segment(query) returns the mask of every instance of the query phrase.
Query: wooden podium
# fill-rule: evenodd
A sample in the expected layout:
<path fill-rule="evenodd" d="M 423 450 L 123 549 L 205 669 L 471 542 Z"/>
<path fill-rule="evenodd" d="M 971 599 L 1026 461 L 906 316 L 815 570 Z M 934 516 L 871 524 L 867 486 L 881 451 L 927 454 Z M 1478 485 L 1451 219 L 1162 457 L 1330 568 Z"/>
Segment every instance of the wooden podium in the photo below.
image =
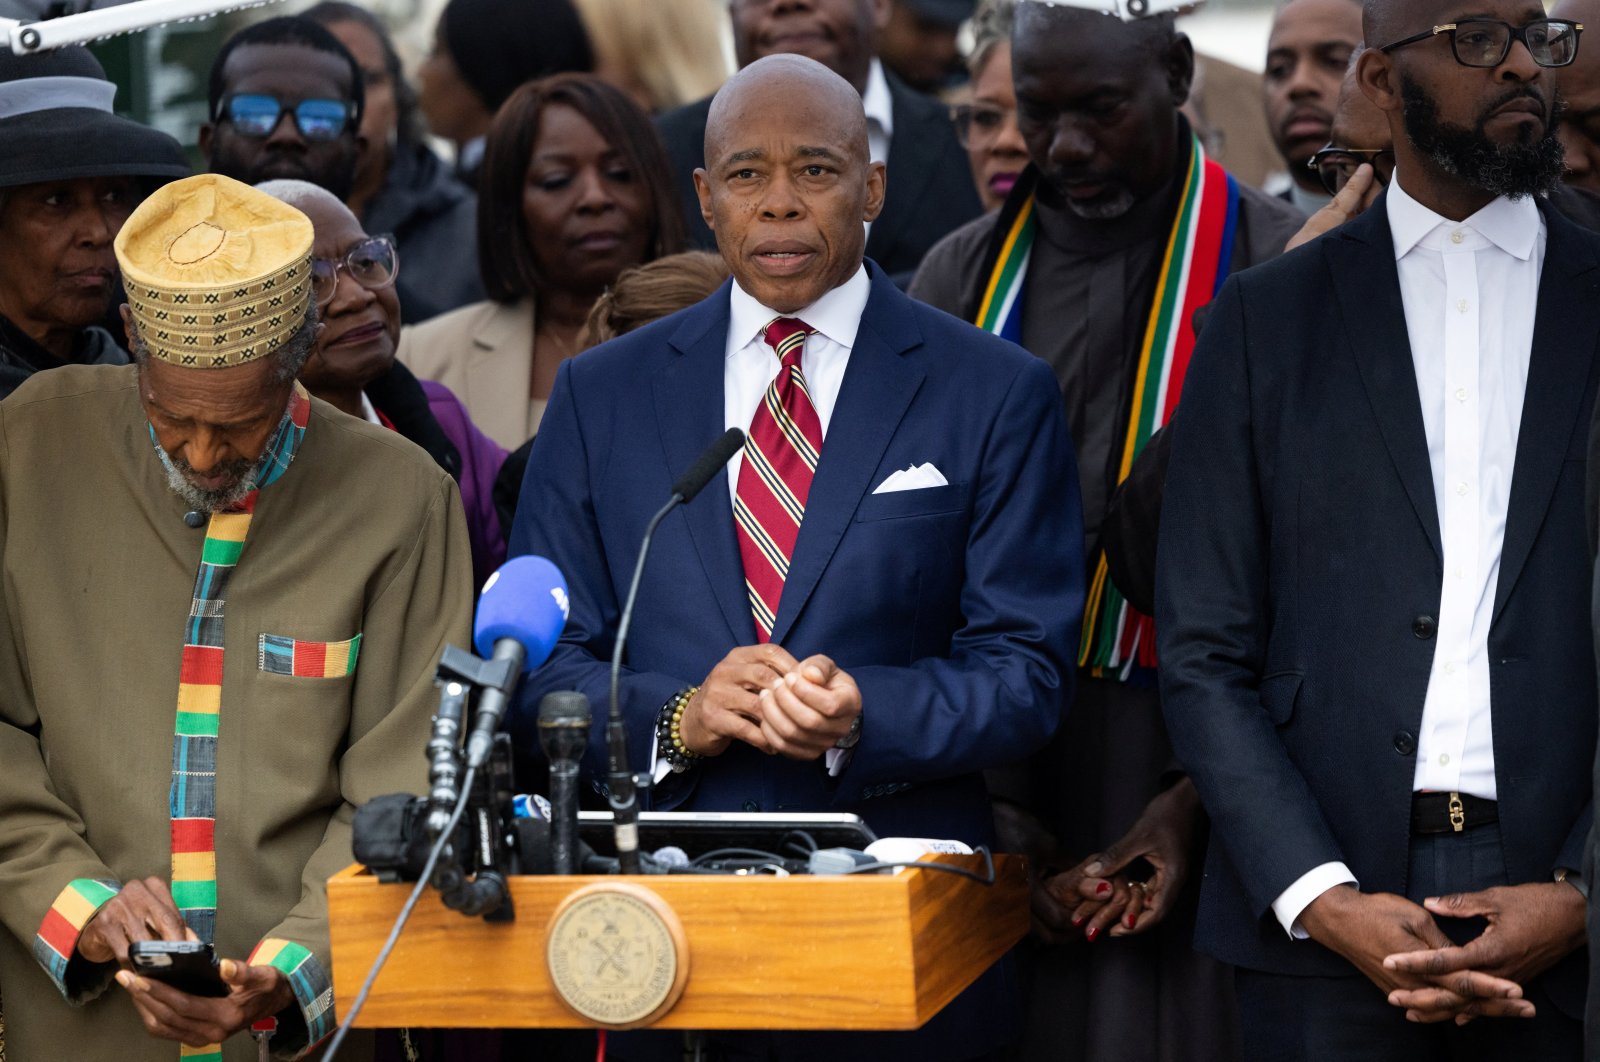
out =
<path fill-rule="evenodd" d="M 912 868 L 893 875 L 791 876 L 518 877 L 511 879 L 515 921 L 493 924 L 446 909 L 431 890 L 422 897 L 355 1024 L 362 1027 L 454 1027 L 734 1029 L 910 1030 L 921 1026 L 1028 933 L 1030 916 L 1024 860 L 1015 856 L 995 856 L 996 882 L 987 886 L 948 872 Z M 336 1000 L 352 1000 L 412 886 L 380 883 L 361 867 L 351 867 L 329 879 L 328 901 Z M 982 873 L 981 856 L 928 857 Z M 584 1017 L 567 1001 L 579 976 Z"/>

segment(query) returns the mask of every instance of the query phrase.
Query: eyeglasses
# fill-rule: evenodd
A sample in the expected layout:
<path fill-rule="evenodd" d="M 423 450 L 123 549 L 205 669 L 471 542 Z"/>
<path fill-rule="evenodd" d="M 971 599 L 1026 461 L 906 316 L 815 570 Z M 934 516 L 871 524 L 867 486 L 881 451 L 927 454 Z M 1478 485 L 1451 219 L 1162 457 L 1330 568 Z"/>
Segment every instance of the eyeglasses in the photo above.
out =
<path fill-rule="evenodd" d="M 266 138 L 276 128 L 287 107 L 282 100 L 267 94 L 236 94 L 225 99 L 221 109 L 223 117 L 242 135 L 254 138 Z M 307 141 L 330 142 L 342 135 L 355 115 L 355 108 L 352 102 L 332 99 L 305 99 L 295 105 L 291 112 L 300 133 Z"/>
<path fill-rule="evenodd" d="M 1384 187 L 1391 178 L 1395 167 L 1395 157 L 1392 149 L 1347 149 L 1330 144 L 1315 153 L 1307 163 L 1307 167 L 1317 172 L 1322 183 L 1329 195 L 1338 195 L 1362 164 L 1372 165 L 1377 182 Z"/>
<path fill-rule="evenodd" d="M 387 236 L 365 238 L 339 259 L 315 258 L 312 262 L 313 295 L 319 308 L 332 301 L 337 288 L 339 269 L 345 269 L 359 285 L 368 290 L 380 290 L 394 283 L 398 273 L 398 253 L 392 238 Z"/>
<path fill-rule="evenodd" d="M 1432 29 L 1379 48 L 1385 53 L 1444 34 L 1449 34 L 1455 60 L 1463 66 L 1480 68 L 1498 67 L 1508 55 L 1513 41 L 1522 41 L 1537 65 L 1548 68 L 1562 67 L 1570 64 L 1576 56 L 1583 24 L 1557 19 L 1537 19 L 1520 28 L 1498 20 L 1468 19 L 1436 26 Z"/>
<path fill-rule="evenodd" d="M 1007 125 L 1015 122 L 1015 110 L 980 104 L 963 104 L 951 108 L 951 118 L 955 126 L 959 142 L 963 148 L 969 149 L 975 146 L 985 146 L 999 137 Z"/>

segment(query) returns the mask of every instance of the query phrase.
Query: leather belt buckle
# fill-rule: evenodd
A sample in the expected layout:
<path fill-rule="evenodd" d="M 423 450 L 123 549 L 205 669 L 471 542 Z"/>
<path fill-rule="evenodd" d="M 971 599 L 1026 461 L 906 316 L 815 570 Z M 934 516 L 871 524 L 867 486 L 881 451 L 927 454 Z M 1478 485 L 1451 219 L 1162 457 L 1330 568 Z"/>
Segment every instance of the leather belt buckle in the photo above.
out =
<path fill-rule="evenodd" d="M 1453 831 L 1457 833 L 1463 832 L 1465 823 L 1464 807 L 1458 792 L 1451 792 L 1449 796 L 1448 809 L 1449 818 Z"/>

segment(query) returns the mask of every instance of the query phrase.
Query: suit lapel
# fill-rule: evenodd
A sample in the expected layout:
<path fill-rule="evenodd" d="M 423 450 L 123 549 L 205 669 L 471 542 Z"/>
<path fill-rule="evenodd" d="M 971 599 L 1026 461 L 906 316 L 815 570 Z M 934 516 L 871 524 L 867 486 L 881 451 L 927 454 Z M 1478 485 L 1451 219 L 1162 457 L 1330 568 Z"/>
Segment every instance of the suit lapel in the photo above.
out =
<path fill-rule="evenodd" d="M 925 375 L 903 358 L 904 352 L 922 341 L 904 297 L 879 269 L 869 267 L 873 288 L 866 307 L 825 439 L 776 615 L 771 642 L 782 644 L 820 579 L 863 498 L 875 485 L 870 481 Z"/>
<path fill-rule="evenodd" d="M 533 300 L 523 299 L 509 305 L 497 305 L 479 324 L 471 338 L 465 393 L 460 396 L 470 409 L 488 411 L 473 418 L 487 433 L 508 438 L 525 436 L 529 413 L 535 325 Z"/>
<path fill-rule="evenodd" d="M 724 383 L 729 306 L 727 284 L 683 322 L 668 342 L 679 353 L 654 379 L 654 399 L 663 449 L 670 478 L 682 474 L 707 445 L 721 435 L 725 418 Z M 735 644 L 750 644 L 754 638 L 754 623 L 747 597 L 729 497 L 727 470 L 723 469 L 693 502 L 680 510 L 687 523 L 695 549 Z"/>
<path fill-rule="evenodd" d="M 949 121 L 941 109 L 915 107 L 917 101 L 909 98 L 911 90 L 903 88 L 885 71 L 889 80 L 894 130 L 891 138 L 884 209 L 871 226 L 865 254 L 876 261 L 884 261 L 898 242 L 902 231 L 915 220 L 923 205 L 924 192 L 931 182 L 940 159 L 940 130 L 929 130 L 930 118 L 941 123 Z"/>
<path fill-rule="evenodd" d="M 1442 564 L 1441 535 L 1430 460 L 1385 201 L 1381 199 L 1367 213 L 1320 241 L 1330 269 L 1330 283 L 1336 296 L 1358 370 L 1393 465 L 1436 555 Z"/>
<path fill-rule="evenodd" d="M 1592 248 L 1573 225 L 1551 209 L 1544 209 L 1547 237 L 1523 409 L 1518 438 L 1494 608 L 1496 621 L 1526 562 L 1547 513 L 1583 407 L 1594 362 L 1600 323 L 1593 311 L 1597 300 L 1596 259 Z"/>

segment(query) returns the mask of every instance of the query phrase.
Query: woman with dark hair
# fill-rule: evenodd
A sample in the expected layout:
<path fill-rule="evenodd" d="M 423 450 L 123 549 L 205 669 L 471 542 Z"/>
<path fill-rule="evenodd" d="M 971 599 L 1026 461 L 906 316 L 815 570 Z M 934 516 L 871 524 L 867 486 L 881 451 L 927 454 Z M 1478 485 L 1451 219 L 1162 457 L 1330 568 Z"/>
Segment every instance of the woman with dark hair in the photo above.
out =
<path fill-rule="evenodd" d="M 503 447 L 513 450 L 535 434 L 560 362 L 576 353 L 592 305 L 625 269 L 681 250 L 685 236 L 669 179 L 667 158 L 648 116 L 622 92 L 593 75 L 559 75 L 518 88 L 500 111 L 489 133 L 478 213 L 478 251 L 482 279 L 490 300 L 404 330 L 399 356 L 420 378 L 440 381 L 461 398 L 477 426 Z"/>
<path fill-rule="evenodd" d="M 483 299 L 476 263 L 476 198 L 472 191 L 456 179 L 449 166 L 428 147 L 416 93 L 405 79 L 399 56 L 384 25 L 370 11 L 343 0 L 324 0 L 304 13 L 330 31 L 353 55 L 362 72 L 365 95 L 361 131 L 368 143 L 358 162 L 354 187 L 346 202 L 368 232 L 389 234 L 412 265 L 397 281 L 405 321 L 410 324 Z"/>

